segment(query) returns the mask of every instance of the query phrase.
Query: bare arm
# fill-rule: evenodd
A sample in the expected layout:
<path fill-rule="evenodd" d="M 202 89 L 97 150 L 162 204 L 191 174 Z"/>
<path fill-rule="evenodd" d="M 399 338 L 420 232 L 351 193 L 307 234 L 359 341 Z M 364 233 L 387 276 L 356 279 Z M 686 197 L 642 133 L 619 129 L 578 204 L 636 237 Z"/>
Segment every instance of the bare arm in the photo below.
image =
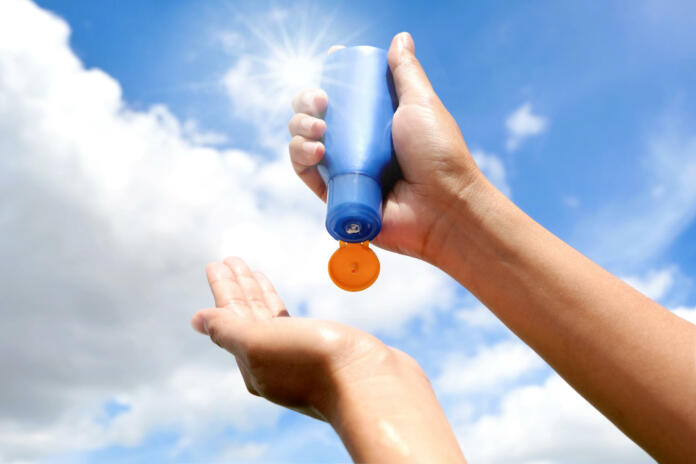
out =
<path fill-rule="evenodd" d="M 426 376 L 413 359 L 396 350 L 397 373 L 385 376 L 378 370 L 365 377 L 352 373 L 343 381 L 338 383 L 336 400 L 333 404 L 329 421 L 356 462 L 403 462 L 462 463 L 466 462 L 459 447 L 457 440 Z"/>
<path fill-rule="evenodd" d="M 263 274 L 252 272 L 240 258 L 228 258 L 222 263 L 211 263 L 206 270 L 217 307 L 198 311 L 191 321 L 195 329 L 210 336 L 214 342 L 234 355 L 247 387 L 251 393 L 331 424 L 341 438 L 353 459 L 359 462 L 465 462 L 456 439 L 426 376 L 416 361 L 401 351 L 389 347 L 369 334 L 341 324 L 303 318 L 291 318 L 270 282 Z"/>
<path fill-rule="evenodd" d="M 656 459 L 682 462 L 696 455 L 696 326 L 682 320 L 599 267 L 529 218 L 485 179 L 471 157 L 457 125 L 435 93 L 415 55 L 414 43 L 407 33 L 395 36 L 388 54 L 399 102 L 392 128 L 394 146 L 403 176 L 385 201 L 383 227 L 375 243 L 387 249 L 417 257 L 439 266 L 471 291 L 590 402 Z M 326 192 L 315 167 L 323 155 L 321 140 L 325 126 L 317 117 L 326 106 L 326 95 L 318 91 L 307 91 L 294 100 L 297 113 L 289 125 L 294 137 L 289 149 L 297 174 L 323 199 Z"/>
<path fill-rule="evenodd" d="M 536 223 L 481 177 L 462 190 L 460 201 L 453 203 L 449 213 L 453 226 L 447 236 L 437 264 L 470 290 L 512 330 L 536 351 L 581 394 L 631 438 L 658 460 L 683 463 L 696 456 L 696 326 L 676 316 L 595 264 Z"/>

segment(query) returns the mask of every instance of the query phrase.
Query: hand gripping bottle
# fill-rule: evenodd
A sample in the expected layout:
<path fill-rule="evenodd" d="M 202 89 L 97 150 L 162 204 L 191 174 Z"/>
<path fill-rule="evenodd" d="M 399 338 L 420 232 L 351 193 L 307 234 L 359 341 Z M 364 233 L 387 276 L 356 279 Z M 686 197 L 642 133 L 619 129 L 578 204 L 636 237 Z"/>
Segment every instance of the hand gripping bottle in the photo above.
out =
<path fill-rule="evenodd" d="M 382 200 L 392 176 L 398 169 L 394 155 L 391 132 L 393 115 L 398 104 L 385 50 L 367 46 L 359 46 L 340 49 L 328 55 L 324 62 L 321 86 L 328 95 L 328 105 L 325 116 L 326 128 L 324 139 L 325 155 L 318 168 L 328 190 L 326 224 L 329 234 L 339 241 L 339 248 L 329 260 L 329 275 L 336 285 L 347 291 L 360 291 L 369 287 L 378 277 L 380 267 L 378 258 L 369 247 L 369 242 L 379 233 L 382 223 Z"/>

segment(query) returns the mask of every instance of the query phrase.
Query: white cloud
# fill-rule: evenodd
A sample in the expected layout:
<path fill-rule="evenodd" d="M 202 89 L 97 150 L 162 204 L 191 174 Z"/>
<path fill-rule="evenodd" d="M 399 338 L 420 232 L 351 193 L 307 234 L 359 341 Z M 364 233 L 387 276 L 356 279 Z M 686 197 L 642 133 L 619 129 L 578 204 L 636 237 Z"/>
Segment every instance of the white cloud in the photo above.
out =
<path fill-rule="evenodd" d="M 696 307 L 692 308 L 681 306 L 673 309 L 673 313 L 686 320 L 696 325 Z"/>
<path fill-rule="evenodd" d="M 263 443 L 249 442 L 247 443 L 237 443 L 230 445 L 223 450 L 217 458 L 216 461 L 221 462 L 234 462 L 257 461 L 267 453 L 270 447 L 270 443 Z"/>
<path fill-rule="evenodd" d="M 268 424 L 279 410 L 247 395 L 234 369 L 232 358 L 189 329 L 188 318 L 198 308 L 213 303 L 204 279 L 205 262 L 238 253 L 272 277 L 292 313 L 303 304 L 312 316 L 339 320 L 366 329 L 395 329 L 413 317 L 450 305 L 458 287 L 439 271 L 409 258 L 381 252 L 382 274 L 374 288 L 362 294 L 346 294 L 331 285 L 325 265 L 336 245 L 323 228 L 324 208 L 295 177 L 284 150 L 270 161 L 239 150 L 222 150 L 198 145 L 220 140 L 202 133 L 193 123 L 182 123 L 162 105 L 135 112 L 122 100 L 120 85 L 103 71 L 85 69 L 68 46 L 68 24 L 25 0 L 4 0 L 0 2 L 0 227 L 0 262 L 4 265 L 0 285 L 0 340 L 2 381 L 0 385 L 0 460 L 29 459 L 106 443 L 135 443 L 159 427 L 172 426 L 182 434 L 182 446 L 203 429 L 214 434 L 224 421 L 234 427 Z M 132 408 L 101 428 L 93 424 L 105 401 L 114 398 L 126 399 Z"/>
<path fill-rule="evenodd" d="M 471 307 L 460 310 L 455 313 L 456 318 L 466 323 L 470 327 L 482 329 L 491 329 L 503 327 L 502 323 L 487 307 L 480 303 L 479 303 Z"/>
<path fill-rule="evenodd" d="M 180 431 L 185 438 L 201 438 L 211 430 L 219 430 L 228 425 L 238 429 L 249 430 L 261 425 L 272 425 L 281 411 L 262 399 L 249 394 L 237 369 L 231 368 L 224 370 L 187 365 L 174 371 L 167 377 L 163 378 L 159 384 L 148 384 L 120 396 L 118 400 L 131 407 L 128 411 L 119 415 L 110 423 L 109 430 L 110 441 L 126 445 L 135 445 L 140 443 L 151 430 L 163 429 Z"/>
<path fill-rule="evenodd" d="M 202 130 L 198 127 L 198 123 L 194 120 L 187 120 L 182 126 L 182 137 L 189 141 L 194 145 L 202 145 L 215 146 L 224 144 L 228 142 L 228 137 L 224 134 L 216 132 Z"/>
<path fill-rule="evenodd" d="M 538 135 L 544 132 L 548 125 L 548 120 L 544 117 L 533 113 L 531 103 L 526 102 L 510 114 L 506 120 L 506 126 L 508 133 L 508 138 L 506 144 L 507 149 L 510 151 L 516 150 L 524 140 L 532 136 Z"/>
<path fill-rule="evenodd" d="M 556 374 L 552 374 L 543 384 L 519 387 L 508 391 L 500 400 L 498 413 L 484 415 L 470 422 L 454 425 L 465 455 L 473 462 L 500 463 L 532 463 L 643 462 L 654 462 L 647 454 L 631 441 Z"/>
<path fill-rule="evenodd" d="M 100 422 L 95 420 L 99 405 L 91 403 L 95 398 L 88 393 L 87 401 L 76 402 L 57 421 L 34 425 L 31 429 L 4 420 L 0 429 L 1 457 L 5 459 L 47 457 L 77 449 L 93 449 L 115 444 L 126 446 L 138 445 L 152 431 L 163 430 L 181 433 L 183 448 L 197 439 L 209 438 L 228 426 L 246 430 L 274 424 L 281 411 L 260 398 L 249 395 L 238 371 L 232 367 L 225 370 L 195 367 L 189 365 L 173 371 L 168 376 L 141 386 L 119 396 L 118 402 L 127 406 L 127 410 L 108 421 Z"/>
<path fill-rule="evenodd" d="M 441 374 L 433 383 L 438 391 L 447 394 L 461 394 L 482 391 L 492 391 L 519 378 L 524 375 L 543 368 L 545 364 L 535 352 L 521 342 L 513 341 L 504 341 L 492 346 L 481 346 L 475 355 L 468 357 L 456 353 L 449 356 L 444 362 Z"/>
<path fill-rule="evenodd" d="M 494 184 L 504 195 L 511 197 L 511 188 L 507 182 L 507 178 L 505 166 L 501 159 L 495 155 L 487 153 L 481 150 L 473 150 L 472 156 L 479 168 L 490 182 Z"/>
<path fill-rule="evenodd" d="M 658 300 L 666 295 L 667 291 L 671 289 L 674 283 L 674 277 L 676 272 L 676 268 L 667 268 L 659 270 L 652 270 L 642 276 L 629 276 L 621 277 L 624 281 L 645 295 L 654 300 Z"/>

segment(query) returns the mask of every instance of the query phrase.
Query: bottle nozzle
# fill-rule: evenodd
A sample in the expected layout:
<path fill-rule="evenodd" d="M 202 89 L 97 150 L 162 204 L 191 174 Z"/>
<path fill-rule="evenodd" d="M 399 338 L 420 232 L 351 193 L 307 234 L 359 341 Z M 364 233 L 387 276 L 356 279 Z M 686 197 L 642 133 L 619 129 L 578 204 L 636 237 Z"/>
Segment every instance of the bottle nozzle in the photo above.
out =
<path fill-rule="evenodd" d="M 360 224 L 356 223 L 350 223 L 346 225 L 344 229 L 346 233 L 351 235 L 355 234 L 359 234 L 361 230 Z"/>

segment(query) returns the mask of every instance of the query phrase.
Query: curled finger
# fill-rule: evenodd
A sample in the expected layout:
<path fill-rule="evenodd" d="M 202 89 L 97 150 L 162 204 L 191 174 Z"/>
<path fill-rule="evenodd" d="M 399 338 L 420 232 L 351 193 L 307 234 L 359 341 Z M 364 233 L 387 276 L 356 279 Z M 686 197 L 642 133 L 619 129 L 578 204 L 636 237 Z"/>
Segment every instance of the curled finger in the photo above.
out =
<path fill-rule="evenodd" d="M 297 113 L 302 113 L 321 118 L 325 112 L 328 102 L 328 98 L 325 92 L 320 89 L 305 89 L 296 94 L 292 101 L 293 110 Z"/>
<path fill-rule="evenodd" d="M 291 159 L 297 173 L 301 175 L 301 171 L 305 168 L 314 166 L 320 162 L 324 155 L 324 144 L 315 140 L 310 140 L 300 135 L 296 135 L 291 140 L 289 146 L 289 151 Z"/>
<path fill-rule="evenodd" d="M 326 129 L 326 125 L 324 121 L 318 118 L 313 117 L 303 113 L 297 113 L 289 120 L 288 128 L 291 136 L 295 136 L 298 135 L 311 140 L 318 140 L 322 138 Z"/>

